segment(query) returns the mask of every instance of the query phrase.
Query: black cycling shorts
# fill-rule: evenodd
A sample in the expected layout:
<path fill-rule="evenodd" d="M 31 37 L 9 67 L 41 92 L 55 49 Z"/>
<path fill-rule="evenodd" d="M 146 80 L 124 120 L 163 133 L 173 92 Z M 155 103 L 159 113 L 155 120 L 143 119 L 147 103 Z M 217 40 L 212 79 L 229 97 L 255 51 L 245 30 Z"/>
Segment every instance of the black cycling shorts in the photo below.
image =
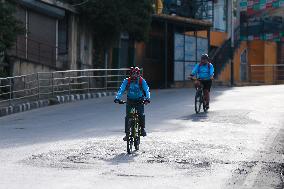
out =
<path fill-rule="evenodd" d="M 202 80 L 201 82 L 203 86 L 203 89 L 207 89 L 210 93 L 210 91 L 212 84 L 212 80 Z"/>

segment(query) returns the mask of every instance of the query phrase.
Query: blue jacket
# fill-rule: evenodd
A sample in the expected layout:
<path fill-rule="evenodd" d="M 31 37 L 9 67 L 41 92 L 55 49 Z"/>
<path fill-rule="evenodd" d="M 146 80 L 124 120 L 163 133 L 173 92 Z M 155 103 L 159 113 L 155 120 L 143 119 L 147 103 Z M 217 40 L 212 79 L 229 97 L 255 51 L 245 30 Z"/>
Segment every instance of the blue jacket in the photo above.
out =
<path fill-rule="evenodd" d="M 149 88 L 145 80 L 143 78 L 142 81 L 142 89 L 140 88 L 139 83 L 140 78 L 136 78 L 138 79 L 135 81 L 131 81 L 129 87 L 128 86 L 127 98 L 131 100 L 138 100 L 139 98 L 143 98 L 150 99 L 150 95 Z M 128 79 L 124 79 L 120 88 L 117 94 L 116 99 L 121 99 L 125 91 L 128 84 Z M 146 94 L 146 97 L 144 97 L 143 89 L 144 90 Z"/>
<path fill-rule="evenodd" d="M 208 64 L 202 64 L 204 65 L 198 64 L 197 63 L 192 71 L 192 75 L 193 75 L 200 79 L 205 80 L 210 80 L 210 78 L 214 76 L 214 68 L 212 64 L 210 62 L 208 67 Z"/>

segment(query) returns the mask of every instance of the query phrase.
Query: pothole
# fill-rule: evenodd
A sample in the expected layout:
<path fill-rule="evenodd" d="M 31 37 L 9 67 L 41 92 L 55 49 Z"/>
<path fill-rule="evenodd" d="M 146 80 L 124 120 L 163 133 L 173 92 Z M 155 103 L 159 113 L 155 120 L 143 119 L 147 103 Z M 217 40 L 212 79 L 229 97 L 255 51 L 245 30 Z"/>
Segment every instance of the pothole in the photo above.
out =
<path fill-rule="evenodd" d="M 230 164 L 230 162 L 220 159 L 216 159 L 215 155 L 219 153 L 225 153 L 229 150 L 225 146 L 208 144 L 208 145 L 197 143 L 173 143 L 161 141 L 155 143 L 154 145 L 152 141 L 142 141 L 143 148 L 133 154 L 129 155 L 125 152 L 125 143 L 117 139 L 105 140 L 107 139 L 99 139 L 80 145 L 80 149 L 71 149 L 52 151 L 45 153 L 37 154 L 33 155 L 27 159 L 23 160 L 23 162 L 34 166 L 53 167 L 68 169 L 72 168 L 73 169 L 92 168 L 99 165 L 117 165 L 123 163 L 157 164 L 163 164 L 169 166 L 184 168 L 189 168 L 206 169 L 211 167 L 213 163 L 220 164 Z M 214 151 L 212 157 L 204 157 L 204 154 L 209 150 Z"/>
<path fill-rule="evenodd" d="M 237 168 L 234 172 L 237 174 L 244 175 L 248 174 L 249 172 L 249 171 L 243 168 Z"/>

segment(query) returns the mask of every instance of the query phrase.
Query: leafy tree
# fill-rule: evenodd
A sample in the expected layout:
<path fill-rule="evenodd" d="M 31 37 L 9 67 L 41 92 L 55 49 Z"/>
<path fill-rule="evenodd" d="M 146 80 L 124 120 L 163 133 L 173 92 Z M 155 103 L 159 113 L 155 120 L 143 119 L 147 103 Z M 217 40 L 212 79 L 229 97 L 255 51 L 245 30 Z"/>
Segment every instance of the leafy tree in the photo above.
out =
<path fill-rule="evenodd" d="M 84 23 L 84 22 L 89 26 L 94 37 L 95 60 L 99 62 L 98 65 L 102 63 L 104 57 L 103 55 L 105 50 L 112 46 L 118 41 L 119 37 L 122 32 L 126 32 L 129 34 L 131 41 L 146 41 L 149 33 L 151 23 L 152 7 L 152 0 L 60 0 L 69 3 L 78 8 L 80 14 L 81 22 Z"/>
<path fill-rule="evenodd" d="M 122 29 L 122 25 L 120 17 L 121 15 L 122 1 L 114 0 L 93 0 L 80 6 L 81 17 L 81 21 L 87 23 L 91 30 L 95 39 L 94 40 L 94 44 L 96 48 L 103 48 L 111 46 L 118 38 Z"/>
<path fill-rule="evenodd" d="M 0 52 L 6 51 L 8 49 L 13 46 L 13 45 L 16 40 L 17 35 L 23 32 L 24 30 L 21 23 L 14 17 L 15 7 L 15 2 L 12 0 L 7 1 L 3 0 L 0 0 Z"/>
<path fill-rule="evenodd" d="M 148 34 L 150 29 L 151 23 L 151 16 L 153 11 L 152 2 L 151 0 L 122 0 L 123 4 L 123 6 L 121 10 L 121 16 L 122 30 L 128 33 L 131 39 L 137 41 L 146 41 L 148 38 Z"/>

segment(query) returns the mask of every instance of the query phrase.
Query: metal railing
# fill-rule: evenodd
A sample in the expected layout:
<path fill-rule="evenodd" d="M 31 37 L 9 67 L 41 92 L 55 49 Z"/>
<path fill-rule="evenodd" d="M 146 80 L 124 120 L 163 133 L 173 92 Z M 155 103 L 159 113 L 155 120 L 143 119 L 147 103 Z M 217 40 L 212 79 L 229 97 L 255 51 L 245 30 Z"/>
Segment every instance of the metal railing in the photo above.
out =
<path fill-rule="evenodd" d="M 284 84 L 284 64 L 265 64 L 263 65 L 251 65 L 250 68 L 250 81 L 253 82 L 261 83 L 266 84 Z"/>
<path fill-rule="evenodd" d="M 129 69 L 88 69 L 84 70 L 70 70 L 66 71 L 46 72 L 41 72 L 34 74 L 24 75 L 12 77 L 0 78 L 0 106 L 6 105 L 10 105 L 19 101 L 29 101 L 50 98 L 59 95 L 87 93 L 90 93 L 102 91 L 114 91 L 118 89 L 123 79 L 127 77 Z"/>

